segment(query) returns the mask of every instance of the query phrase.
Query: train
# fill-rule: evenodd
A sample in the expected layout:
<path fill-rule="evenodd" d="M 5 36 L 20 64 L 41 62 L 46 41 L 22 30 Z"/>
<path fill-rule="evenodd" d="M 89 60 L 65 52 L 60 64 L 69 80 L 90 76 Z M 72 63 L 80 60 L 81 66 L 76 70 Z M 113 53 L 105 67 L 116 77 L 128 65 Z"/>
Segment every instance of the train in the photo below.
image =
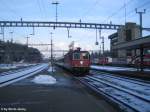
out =
<path fill-rule="evenodd" d="M 137 56 L 131 56 L 133 57 L 129 56 L 126 58 L 118 58 L 104 57 L 97 58 L 91 59 L 92 64 L 103 65 L 113 65 L 117 64 L 122 65 L 120 64 L 130 66 L 136 66 L 140 65 L 141 61 L 140 60 L 140 55 L 135 55 Z M 146 53 L 148 54 L 144 54 L 143 59 L 143 66 L 146 67 L 150 67 L 150 54 Z"/>
<path fill-rule="evenodd" d="M 110 57 L 101 57 L 99 58 L 91 59 L 92 63 L 92 64 L 103 65 L 107 65 L 112 63 L 112 58 Z"/>
<path fill-rule="evenodd" d="M 66 53 L 62 59 L 57 60 L 57 65 L 61 66 L 66 69 L 72 72 L 74 75 L 79 76 L 83 76 L 89 73 L 91 61 L 90 63 L 90 53 L 87 51 L 81 51 L 81 48 L 78 48 L 74 50 L 70 49 L 68 53 Z"/>
<path fill-rule="evenodd" d="M 150 54 L 144 54 L 143 61 L 143 66 L 148 67 L 150 67 Z M 140 65 L 140 56 L 135 56 L 137 57 L 133 57 L 131 62 L 133 63 L 131 64 Z"/>

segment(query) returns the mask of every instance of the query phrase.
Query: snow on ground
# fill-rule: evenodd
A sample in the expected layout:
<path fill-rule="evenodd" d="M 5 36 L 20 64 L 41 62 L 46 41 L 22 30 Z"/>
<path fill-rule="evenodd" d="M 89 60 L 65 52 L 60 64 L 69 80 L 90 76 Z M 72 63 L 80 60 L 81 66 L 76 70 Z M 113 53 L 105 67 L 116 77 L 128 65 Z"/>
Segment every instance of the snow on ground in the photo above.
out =
<path fill-rule="evenodd" d="M 144 69 L 144 71 L 146 71 L 150 72 L 150 69 Z"/>
<path fill-rule="evenodd" d="M 121 67 L 107 66 L 100 66 L 92 65 L 91 68 L 96 69 L 104 70 L 113 71 L 123 71 L 127 70 L 130 71 L 134 71 L 138 69 L 133 68 Z"/>
<path fill-rule="evenodd" d="M 46 71 L 51 72 L 52 72 L 52 67 L 49 67 L 50 68 Z M 53 66 L 53 71 L 55 71 L 55 68 Z"/>
<path fill-rule="evenodd" d="M 38 75 L 40 76 L 36 76 L 32 81 L 37 84 L 55 84 L 56 83 L 56 79 L 53 77 L 49 75 Z"/>
<path fill-rule="evenodd" d="M 22 63 L 14 63 L 12 64 L 0 64 L 0 69 L 11 69 L 18 68 L 22 66 L 24 67 L 32 65 L 36 65 L 36 64 Z"/>
<path fill-rule="evenodd" d="M 14 71 L 10 73 L 11 72 L 9 72 L 4 75 L 0 75 L 0 83 L 3 83 L 1 84 L 0 85 L 0 87 L 2 87 L 10 84 L 23 79 L 29 77 L 42 71 L 43 70 L 48 68 L 48 64 L 44 63 L 39 64 L 34 66 L 28 67 L 27 68 L 22 70 L 23 71 L 14 72 L 17 71 L 17 70 Z"/>
<path fill-rule="evenodd" d="M 102 74 L 100 75 L 95 75 L 95 77 L 100 79 L 106 82 L 108 82 L 106 83 L 113 86 L 117 86 L 117 88 L 119 88 L 123 89 L 123 88 L 127 89 L 128 92 L 135 94 L 140 97 L 142 97 L 150 101 L 150 84 L 148 83 L 141 82 L 130 79 L 126 79 L 122 77 L 118 77 L 108 74 Z"/>
<path fill-rule="evenodd" d="M 6 64 L 0 64 L 0 69 L 13 69 L 18 67 L 16 65 Z"/>
<path fill-rule="evenodd" d="M 136 81 L 133 83 L 129 82 L 129 80 L 122 78 L 119 79 L 110 77 L 103 77 L 106 75 L 102 74 L 102 75 L 103 76 L 99 75 L 96 77 L 91 76 L 85 77 L 84 76 L 85 82 L 87 81 L 90 85 L 91 85 L 95 87 L 101 92 L 108 95 L 110 99 L 110 97 L 116 100 L 116 99 L 122 102 L 124 102 L 124 104 L 128 105 L 134 108 L 135 109 L 139 112 L 150 112 L 149 99 L 150 99 L 149 95 L 149 91 L 146 90 L 147 89 L 149 90 L 149 86 L 142 86 L 141 84 L 137 84 L 137 81 Z M 146 99 L 147 99 L 147 101 L 143 100 Z M 92 78 L 92 80 L 90 79 L 88 78 Z M 131 80 L 132 82 L 134 81 L 132 80 Z M 97 78 L 98 77 L 100 78 Z M 144 89 L 145 88 L 145 91 Z"/>
<path fill-rule="evenodd" d="M 95 65 L 91 65 L 91 68 L 94 69 L 102 70 L 113 71 L 137 71 L 137 68 L 121 67 L 107 66 L 101 66 Z M 144 69 L 144 71 L 150 71 L 150 69 Z"/>

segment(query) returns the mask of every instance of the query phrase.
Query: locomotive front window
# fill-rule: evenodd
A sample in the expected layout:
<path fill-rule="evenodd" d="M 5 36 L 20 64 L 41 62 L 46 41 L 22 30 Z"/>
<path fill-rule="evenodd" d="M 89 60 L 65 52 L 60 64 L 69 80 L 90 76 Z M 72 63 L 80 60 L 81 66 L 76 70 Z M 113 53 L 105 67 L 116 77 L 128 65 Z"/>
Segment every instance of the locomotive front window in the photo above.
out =
<path fill-rule="evenodd" d="M 74 59 L 80 59 L 80 53 L 74 53 L 73 58 Z"/>
<path fill-rule="evenodd" d="M 87 53 L 82 53 L 83 60 L 84 59 L 89 59 L 89 54 Z"/>

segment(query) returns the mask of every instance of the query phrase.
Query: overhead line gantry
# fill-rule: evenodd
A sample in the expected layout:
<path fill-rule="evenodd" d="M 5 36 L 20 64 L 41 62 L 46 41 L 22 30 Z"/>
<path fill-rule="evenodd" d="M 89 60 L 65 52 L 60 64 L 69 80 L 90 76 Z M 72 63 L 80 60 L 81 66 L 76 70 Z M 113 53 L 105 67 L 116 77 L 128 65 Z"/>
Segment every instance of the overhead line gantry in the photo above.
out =
<path fill-rule="evenodd" d="M 54 22 L 38 21 L 0 21 L 0 27 L 50 27 L 57 28 L 55 27 L 60 28 L 80 28 L 95 29 L 107 29 L 116 30 L 122 26 L 124 25 L 109 24 L 105 24 L 93 23 L 89 23 L 73 22 Z"/>
<path fill-rule="evenodd" d="M 107 24 L 93 23 L 89 23 L 73 22 L 57 22 L 41 21 L 0 21 L 0 27 L 45 27 L 60 28 L 80 28 L 95 29 L 103 29 L 116 30 L 123 26 L 125 25 L 111 24 Z M 150 28 L 143 28 L 141 29 L 146 30 L 150 31 Z"/>

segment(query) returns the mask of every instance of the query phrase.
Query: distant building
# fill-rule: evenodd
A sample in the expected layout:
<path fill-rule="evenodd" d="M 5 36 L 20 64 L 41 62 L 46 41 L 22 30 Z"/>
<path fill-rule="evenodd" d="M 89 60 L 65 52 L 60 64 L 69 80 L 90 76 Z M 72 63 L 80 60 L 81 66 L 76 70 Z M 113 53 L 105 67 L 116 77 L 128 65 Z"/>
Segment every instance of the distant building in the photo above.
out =
<path fill-rule="evenodd" d="M 110 40 L 110 45 L 111 43 L 110 47 L 111 47 L 112 58 L 114 58 L 114 62 L 125 63 L 127 62 L 128 57 L 134 56 L 135 52 L 136 51 L 131 50 L 127 49 L 129 50 L 122 49 L 120 50 L 114 49 L 114 47 L 115 45 L 123 42 L 128 42 L 132 40 L 134 40 L 140 38 L 140 26 L 135 23 L 133 23 L 129 22 L 124 25 L 126 26 L 123 26 L 119 29 L 118 29 L 116 33 L 113 34 L 108 37 Z M 138 52 L 137 50 L 136 52 Z"/>

